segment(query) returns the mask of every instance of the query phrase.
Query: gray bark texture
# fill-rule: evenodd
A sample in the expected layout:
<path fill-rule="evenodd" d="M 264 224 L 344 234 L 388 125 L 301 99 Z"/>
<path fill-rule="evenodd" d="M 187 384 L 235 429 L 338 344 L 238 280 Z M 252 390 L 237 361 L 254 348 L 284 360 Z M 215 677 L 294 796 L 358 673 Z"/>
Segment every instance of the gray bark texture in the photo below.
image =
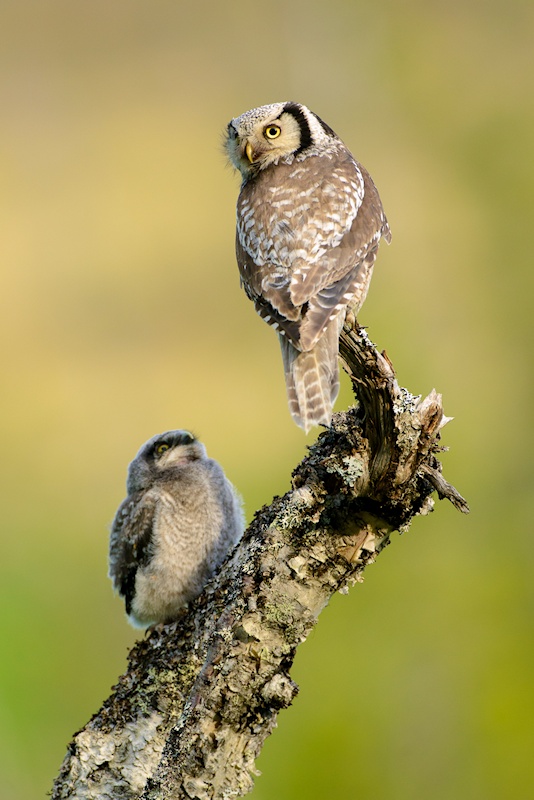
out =
<path fill-rule="evenodd" d="M 446 422 L 440 396 L 434 390 L 423 401 L 398 386 L 389 358 L 379 352 L 353 320 L 344 325 L 339 352 L 353 383 L 359 406 L 334 415 L 331 428 L 324 431 L 292 474 L 292 489 L 257 512 L 243 539 L 212 582 L 175 623 L 156 627 L 130 651 L 128 667 L 99 711 L 72 739 L 52 792 L 52 799 L 176 800 L 180 798 L 208 800 L 239 797 L 252 790 L 256 758 L 275 725 L 279 710 L 289 706 L 299 689 L 289 676 L 296 649 L 306 638 L 332 595 L 362 580 L 364 570 L 386 546 L 393 530 L 406 531 L 413 516 L 427 513 L 433 507 L 432 492 L 450 500 L 461 512 L 469 511 L 466 502 L 443 477 L 436 455 L 440 450 L 440 430 Z"/>

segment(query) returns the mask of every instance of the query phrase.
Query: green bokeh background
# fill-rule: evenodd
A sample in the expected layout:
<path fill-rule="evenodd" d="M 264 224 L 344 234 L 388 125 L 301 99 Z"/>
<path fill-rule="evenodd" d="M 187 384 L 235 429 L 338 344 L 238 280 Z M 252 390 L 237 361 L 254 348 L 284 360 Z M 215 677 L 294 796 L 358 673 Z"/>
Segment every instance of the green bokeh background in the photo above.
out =
<path fill-rule="evenodd" d="M 330 123 L 374 176 L 391 224 L 394 242 L 382 247 L 361 322 L 394 363 L 400 382 L 414 393 L 443 392 L 445 411 L 456 419 L 444 430 L 446 476 L 468 498 L 473 512 L 466 518 L 444 503 L 394 541 L 348 597 L 337 596 L 298 655 L 293 673 L 302 691 L 263 750 L 254 800 L 321 800 L 339 797 L 381 800 L 531 798 L 534 784 L 534 705 L 532 465 L 532 246 L 534 186 L 534 6 L 530 0 L 469 0 L 238 2 L 158 0 L 18 0 L 0 5 L 0 267 L 2 491 L 0 717 L 0 799 L 43 798 L 59 768 L 68 741 L 107 697 L 135 640 L 106 576 L 107 527 L 124 495 L 125 467 L 145 439 L 168 428 L 189 427 L 199 434 L 245 496 L 248 515 L 289 486 L 289 475 L 310 442 L 289 420 L 277 342 L 240 290 L 233 250 L 234 206 L 239 184 L 221 153 L 222 131 L 230 118 L 258 104 L 290 99 L 304 102 Z M 337 408 L 352 402 L 346 378 Z"/>

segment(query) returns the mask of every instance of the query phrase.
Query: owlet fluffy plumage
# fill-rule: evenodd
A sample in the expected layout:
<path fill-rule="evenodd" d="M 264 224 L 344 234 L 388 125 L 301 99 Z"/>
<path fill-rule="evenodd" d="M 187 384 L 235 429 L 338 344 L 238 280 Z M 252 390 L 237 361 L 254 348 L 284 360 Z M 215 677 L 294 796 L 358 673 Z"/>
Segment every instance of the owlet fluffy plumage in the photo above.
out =
<path fill-rule="evenodd" d="M 227 554 L 242 537 L 244 522 L 241 499 L 217 462 L 207 457 L 205 448 L 189 431 L 175 430 L 154 437 L 145 443 L 129 466 L 127 484 L 127 497 L 118 509 L 111 528 L 109 560 L 109 575 L 116 590 L 123 597 L 130 622 L 138 628 L 174 619 L 187 602 L 199 595 Z"/>
<path fill-rule="evenodd" d="M 290 412 L 297 424 L 307 432 L 312 425 L 330 425 L 333 405 L 339 390 L 338 350 L 340 333 L 348 310 L 357 313 L 367 294 L 379 243 L 382 237 L 389 243 L 391 235 L 377 190 L 368 172 L 355 159 L 333 130 L 305 106 L 294 102 L 282 102 L 255 108 L 230 121 L 227 129 L 226 148 L 231 162 L 241 173 L 243 180 L 237 204 L 236 253 L 242 284 L 260 316 L 277 331 L 281 346 Z"/>

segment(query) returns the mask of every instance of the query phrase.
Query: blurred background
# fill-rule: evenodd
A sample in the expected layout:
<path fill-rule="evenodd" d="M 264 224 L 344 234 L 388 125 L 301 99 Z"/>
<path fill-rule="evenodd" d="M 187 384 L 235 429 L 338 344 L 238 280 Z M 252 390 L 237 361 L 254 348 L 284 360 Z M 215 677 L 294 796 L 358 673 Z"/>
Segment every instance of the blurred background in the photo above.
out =
<path fill-rule="evenodd" d="M 107 697 L 138 634 L 129 628 L 107 577 L 108 526 L 125 492 L 126 466 L 146 438 L 175 426 L 194 429 L 244 495 L 248 515 L 289 487 L 290 474 L 311 442 L 289 419 L 277 338 L 256 316 L 240 287 L 233 249 L 235 203 L 239 183 L 222 154 L 222 133 L 229 119 L 256 105 L 290 99 L 306 103 L 337 131 L 378 184 L 393 233 L 391 248 L 382 244 L 369 297 L 359 317 L 374 341 L 388 352 L 402 384 L 418 395 L 436 387 L 453 422 L 444 430 L 444 474 L 471 503 L 469 518 L 443 503 L 390 546 L 349 595 L 335 597 L 296 659 L 293 676 L 302 689 L 260 757 L 254 800 L 321 800 L 340 797 L 382 800 L 528 798 L 534 784 L 534 702 L 532 466 L 532 213 L 534 197 L 534 4 L 520 0 L 429 0 L 371 3 L 360 0 L 238 1 L 20 0 L 0 5 L 0 267 L 2 493 L 0 713 L 0 800 L 44 798 L 61 764 L 68 741 Z M 337 409 L 353 403 L 346 375 Z"/>

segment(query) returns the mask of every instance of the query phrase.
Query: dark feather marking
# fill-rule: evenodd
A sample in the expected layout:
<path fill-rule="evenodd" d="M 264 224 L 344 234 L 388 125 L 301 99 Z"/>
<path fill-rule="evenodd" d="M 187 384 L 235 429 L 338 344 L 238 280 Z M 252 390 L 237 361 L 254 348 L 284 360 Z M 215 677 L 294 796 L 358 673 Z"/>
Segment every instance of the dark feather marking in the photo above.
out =
<path fill-rule="evenodd" d="M 300 146 L 294 152 L 295 156 L 312 145 L 313 141 L 309 124 L 305 114 L 297 103 L 293 102 L 288 102 L 284 107 L 283 111 L 292 115 L 296 120 L 299 126 L 301 134 Z"/>
<path fill-rule="evenodd" d="M 131 613 L 133 600 L 135 595 L 135 579 L 137 571 L 137 567 L 131 567 L 126 571 L 124 572 L 123 579 L 120 586 L 120 594 L 124 597 L 126 613 L 128 615 Z"/>
<path fill-rule="evenodd" d="M 291 321 L 283 316 L 269 303 L 263 299 L 258 297 L 254 298 L 255 310 L 264 321 L 272 327 L 277 323 L 279 331 L 283 331 L 290 341 L 299 349 L 300 331 L 301 320 Z M 271 319 L 267 320 L 268 316 Z"/>

